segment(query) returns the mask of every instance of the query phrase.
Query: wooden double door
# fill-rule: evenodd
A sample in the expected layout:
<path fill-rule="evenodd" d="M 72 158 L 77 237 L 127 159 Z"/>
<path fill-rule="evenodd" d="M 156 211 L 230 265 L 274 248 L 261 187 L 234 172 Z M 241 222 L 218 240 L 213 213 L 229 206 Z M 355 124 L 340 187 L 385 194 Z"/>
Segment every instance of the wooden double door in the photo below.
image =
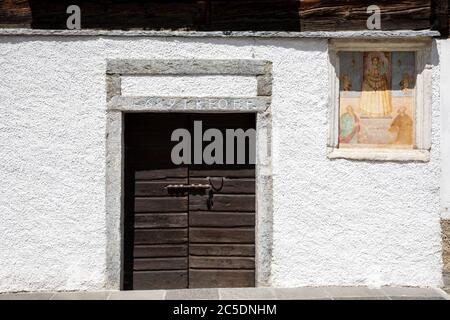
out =
<path fill-rule="evenodd" d="M 203 131 L 212 128 L 219 129 L 223 134 L 225 146 L 225 129 L 254 129 L 256 121 L 255 114 L 145 114 L 131 113 L 125 115 L 125 200 L 123 289 L 159 289 L 225 287 L 251 287 L 255 285 L 255 166 L 249 163 L 249 150 L 256 147 L 246 142 L 246 164 L 222 165 L 188 164 L 174 165 L 171 158 L 172 148 L 179 143 L 171 140 L 172 131 L 180 128 L 187 129 L 191 134 L 192 154 L 194 147 L 194 121 L 201 121 Z M 205 141 L 203 148 L 210 143 Z M 226 149 L 223 156 L 226 160 Z"/>

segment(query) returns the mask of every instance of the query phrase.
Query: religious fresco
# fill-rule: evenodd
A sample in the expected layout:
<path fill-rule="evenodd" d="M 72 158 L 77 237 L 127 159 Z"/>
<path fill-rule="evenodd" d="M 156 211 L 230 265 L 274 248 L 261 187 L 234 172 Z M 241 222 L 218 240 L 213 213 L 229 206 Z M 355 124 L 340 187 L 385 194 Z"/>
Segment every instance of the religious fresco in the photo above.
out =
<path fill-rule="evenodd" d="M 415 52 L 343 52 L 339 53 L 340 69 L 339 148 L 397 148 L 410 149 L 414 148 L 415 106 Z"/>

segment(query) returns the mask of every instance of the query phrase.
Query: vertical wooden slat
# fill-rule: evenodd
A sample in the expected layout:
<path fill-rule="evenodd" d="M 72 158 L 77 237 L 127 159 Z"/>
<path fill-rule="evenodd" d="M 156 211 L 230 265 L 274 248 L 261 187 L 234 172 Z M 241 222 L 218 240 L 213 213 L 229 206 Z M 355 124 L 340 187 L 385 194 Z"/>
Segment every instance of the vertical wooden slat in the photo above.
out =
<path fill-rule="evenodd" d="M 212 184 L 212 189 L 203 194 L 190 194 L 189 201 L 189 287 L 194 288 L 217 287 L 251 287 L 255 285 L 255 171 L 253 165 L 233 165 L 221 166 L 214 165 L 210 166 L 192 166 L 189 171 L 189 183 Z M 255 127 L 255 115 L 205 116 L 196 116 L 194 120 L 202 120 L 204 129 L 215 128 L 220 130 L 238 128 L 247 129 Z"/>
<path fill-rule="evenodd" d="M 177 116 L 171 117 L 165 114 L 130 114 L 125 116 L 125 157 L 127 177 L 126 204 L 126 215 L 125 226 L 126 232 L 125 255 L 127 259 L 125 274 L 128 285 L 125 289 L 179 289 L 188 287 L 188 194 L 176 194 L 169 192 L 166 186 L 170 184 L 187 184 L 188 168 L 175 166 L 170 161 L 171 146 L 170 139 L 171 132 L 177 128 L 186 126 L 187 116 Z"/>

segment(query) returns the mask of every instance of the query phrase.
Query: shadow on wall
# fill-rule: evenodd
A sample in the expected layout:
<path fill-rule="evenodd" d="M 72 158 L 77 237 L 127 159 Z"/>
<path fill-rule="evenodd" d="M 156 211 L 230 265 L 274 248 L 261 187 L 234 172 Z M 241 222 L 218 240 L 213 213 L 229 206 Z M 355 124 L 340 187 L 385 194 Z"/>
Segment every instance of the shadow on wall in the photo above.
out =
<path fill-rule="evenodd" d="M 237 1 L 197 0 L 154 0 L 150 1 L 138 0 L 127 1 L 123 0 L 105 0 L 101 1 L 85 0 L 79 1 L 29 0 L 32 13 L 32 28 L 41 29 L 65 29 L 67 16 L 66 9 L 69 5 L 77 4 L 81 9 L 82 15 L 81 23 L 83 28 L 120 29 L 125 30 L 135 28 L 153 30 L 161 30 L 168 29 L 172 30 L 225 31 L 239 31 L 248 30 L 259 31 L 263 30 L 278 31 L 300 31 L 299 8 L 300 2 L 296 0 L 241 0 Z"/>
<path fill-rule="evenodd" d="M 67 7 L 74 4 L 81 8 L 82 16 L 82 29 L 117 29 L 126 30 L 131 29 L 160 30 L 237 31 L 311 31 L 366 30 L 368 17 L 367 8 L 372 2 L 357 0 L 96 0 L 2 0 L 0 4 L 0 27 L 31 27 L 37 29 L 66 29 Z M 443 34 L 448 34 L 448 25 L 449 19 L 448 0 L 414 0 L 406 1 L 378 0 L 377 4 L 381 10 L 381 22 L 382 30 L 419 30 L 430 29 L 439 30 Z"/>

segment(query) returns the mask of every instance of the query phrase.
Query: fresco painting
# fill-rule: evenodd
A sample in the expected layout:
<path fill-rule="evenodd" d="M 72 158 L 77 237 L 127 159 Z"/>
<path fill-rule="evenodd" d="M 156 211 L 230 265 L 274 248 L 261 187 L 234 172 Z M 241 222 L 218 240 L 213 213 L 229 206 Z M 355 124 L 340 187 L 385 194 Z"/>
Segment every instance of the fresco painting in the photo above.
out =
<path fill-rule="evenodd" d="M 339 147 L 346 148 L 399 148 L 410 149 L 414 148 L 415 78 L 415 52 L 380 52 L 341 52 L 339 56 L 340 60 L 340 96 Z"/>

